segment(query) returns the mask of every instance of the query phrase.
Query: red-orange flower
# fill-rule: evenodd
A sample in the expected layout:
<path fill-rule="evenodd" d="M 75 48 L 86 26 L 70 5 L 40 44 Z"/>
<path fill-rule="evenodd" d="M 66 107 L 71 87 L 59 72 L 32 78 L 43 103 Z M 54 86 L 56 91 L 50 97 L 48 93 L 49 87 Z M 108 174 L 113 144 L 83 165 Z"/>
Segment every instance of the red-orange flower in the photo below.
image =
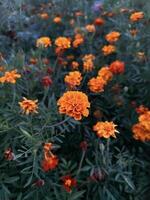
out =
<path fill-rule="evenodd" d="M 79 86 L 82 80 L 82 76 L 80 72 L 78 71 L 72 71 L 74 72 L 69 72 L 69 74 L 65 76 L 65 82 L 69 87 L 71 89 L 76 88 L 74 87 Z"/>
<path fill-rule="evenodd" d="M 79 68 L 79 63 L 75 61 L 74 60 L 71 64 L 73 70 L 75 70 Z"/>
<path fill-rule="evenodd" d="M 42 85 L 45 87 L 49 87 L 52 83 L 52 81 L 50 77 L 48 76 L 44 76 L 42 79 Z"/>
<path fill-rule="evenodd" d="M 46 48 L 52 45 L 51 39 L 48 37 L 39 37 L 41 38 L 37 39 L 36 43 L 36 47 L 42 47 Z"/>
<path fill-rule="evenodd" d="M 102 49 L 103 54 L 106 56 L 111 54 L 115 52 L 116 51 L 116 47 L 113 45 L 105 45 Z"/>
<path fill-rule="evenodd" d="M 95 25 L 100 26 L 104 24 L 105 23 L 104 19 L 100 18 L 96 18 L 94 22 Z"/>
<path fill-rule="evenodd" d="M 24 97 L 23 96 L 23 100 L 20 102 L 19 103 L 20 106 L 24 114 L 25 113 L 27 115 L 31 113 L 39 113 L 37 112 L 38 106 L 37 104 L 38 100 L 31 100 Z"/>
<path fill-rule="evenodd" d="M 141 115 L 142 114 L 143 114 L 148 111 L 149 111 L 149 109 L 143 105 L 140 105 L 140 106 L 136 108 L 136 112 Z"/>
<path fill-rule="evenodd" d="M 135 22 L 136 22 L 144 18 L 144 13 L 142 12 L 135 12 L 133 13 L 132 13 L 130 17 L 130 21 Z"/>
<path fill-rule="evenodd" d="M 76 187 L 77 185 L 77 183 L 76 179 L 73 178 L 69 175 L 65 175 L 67 176 L 62 177 L 63 185 L 65 189 L 67 192 L 71 192 L 73 187 Z"/>
<path fill-rule="evenodd" d="M 106 82 L 103 78 L 99 77 L 95 77 L 97 78 L 93 78 L 89 80 L 88 85 L 88 86 L 90 90 L 91 91 L 95 93 L 103 92 L 104 91 L 104 87 L 106 84 Z"/>
<path fill-rule="evenodd" d="M 47 20 L 49 17 L 48 13 L 43 13 L 39 15 L 41 18 Z"/>
<path fill-rule="evenodd" d="M 46 156 L 48 157 L 44 158 L 44 161 L 43 159 L 41 165 L 43 170 L 43 171 L 47 172 L 47 171 L 55 169 L 57 167 L 59 160 L 57 156 L 56 155 L 52 155 L 50 156 Z"/>
<path fill-rule="evenodd" d="M 116 42 L 119 38 L 121 34 L 118 32 L 115 31 L 111 32 L 105 36 L 105 38 L 108 42 L 112 43 Z"/>
<path fill-rule="evenodd" d="M 82 118 L 82 116 L 87 117 L 89 114 L 90 102 L 89 104 L 88 97 L 83 92 L 75 91 L 67 91 L 69 92 L 65 92 L 62 97 L 61 96 L 57 103 L 57 104 L 59 107 L 59 111 L 61 114 L 65 114 L 69 116 L 74 118 L 76 120 L 81 120 Z"/>
<path fill-rule="evenodd" d="M 73 42 L 73 47 L 76 48 L 80 46 L 80 45 L 84 43 L 84 37 L 80 34 L 79 33 L 75 35 L 75 38 Z"/>
<path fill-rule="evenodd" d="M 67 49 L 71 47 L 71 42 L 68 38 L 64 37 L 58 37 L 55 41 L 55 45 L 60 48 L 63 49 Z"/>
<path fill-rule="evenodd" d="M 62 20 L 61 17 L 58 16 L 54 18 L 53 21 L 55 23 L 61 23 Z"/>
<path fill-rule="evenodd" d="M 6 71 L 4 75 L 5 76 L 0 77 L 0 83 L 10 83 L 15 84 L 17 79 L 22 77 L 21 76 L 21 75 L 17 73 L 17 70 L 14 70 L 10 71 Z"/>
<path fill-rule="evenodd" d="M 112 62 L 109 67 L 110 71 L 114 74 L 119 74 L 124 73 L 125 69 L 125 63 L 121 61 L 117 60 L 113 62 Z"/>
<path fill-rule="evenodd" d="M 111 136 L 115 138 L 116 138 L 116 137 L 115 133 L 119 133 L 118 132 L 115 127 L 118 125 L 116 125 L 112 122 L 104 121 L 106 122 L 97 122 L 97 124 L 93 126 L 93 130 L 97 132 L 98 137 L 110 138 Z"/>

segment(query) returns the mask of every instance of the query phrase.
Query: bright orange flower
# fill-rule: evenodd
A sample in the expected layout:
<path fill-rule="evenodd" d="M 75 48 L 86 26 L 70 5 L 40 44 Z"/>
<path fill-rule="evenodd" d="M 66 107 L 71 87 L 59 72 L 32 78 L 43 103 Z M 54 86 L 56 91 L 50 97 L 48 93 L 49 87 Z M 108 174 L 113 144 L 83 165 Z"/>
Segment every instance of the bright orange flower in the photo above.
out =
<path fill-rule="evenodd" d="M 58 37 L 55 41 L 55 45 L 60 48 L 63 49 L 67 49 L 71 47 L 71 43 L 69 39 L 65 37 Z"/>
<path fill-rule="evenodd" d="M 98 76 L 102 77 L 106 82 L 110 81 L 112 79 L 113 75 L 109 68 L 110 67 L 102 67 L 98 72 Z"/>
<path fill-rule="evenodd" d="M 75 61 L 74 60 L 71 64 L 73 70 L 75 70 L 79 68 L 79 63 Z"/>
<path fill-rule="evenodd" d="M 57 156 L 56 155 L 52 155 L 50 156 L 45 156 L 47 157 L 43 159 L 41 164 L 43 171 L 47 172 L 47 171 L 55 169 L 57 167 L 59 160 Z"/>
<path fill-rule="evenodd" d="M 4 72 L 5 68 L 6 67 L 0 66 L 0 72 Z"/>
<path fill-rule="evenodd" d="M 43 13 L 39 15 L 41 18 L 47 20 L 49 17 L 48 13 Z"/>
<path fill-rule="evenodd" d="M 61 23 L 62 20 L 61 17 L 58 16 L 54 18 L 53 21 L 55 23 Z"/>
<path fill-rule="evenodd" d="M 38 106 L 37 104 L 38 100 L 31 100 L 24 97 L 23 96 L 23 100 L 20 102 L 19 103 L 20 106 L 24 114 L 25 113 L 27 115 L 31 113 L 39 113 L 37 112 Z"/>
<path fill-rule="evenodd" d="M 119 74 L 124 73 L 125 69 L 125 63 L 121 61 L 117 60 L 113 62 L 112 62 L 109 67 L 110 71 L 114 74 Z"/>
<path fill-rule="evenodd" d="M 41 38 L 37 39 L 36 43 L 36 47 L 42 47 L 46 48 L 52 45 L 51 39 L 48 37 L 39 37 Z"/>
<path fill-rule="evenodd" d="M 69 74 L 65 76 L 65 83 L 70 87 L 68 88 L 73 89 L 77 86 L 79 86 L 82 80 L 82 76 L 80 72 L 78 71 L 72 71 L 74 72 L 69 72 Z"/>
<path fill-rule="evenodd" d="M 148 111 L 143 114 L 139 116 L 139 121 L 146 129 L 150 131 L 150 111 Z"/>
<path fill-rule="evenodd" d="M 76 91 L 67 91 L 69 92 L 65 92 L 62 97 L 61 96 L 57 103 L 57 104 L 59 107 L 59 111 L 61 114 L 65 114 L 69 116 L 74 118 L 76 120 L 81 120 L 82 118 L 82 116 L 87 117 L 89 114 L 90 103 L 89 103 L 87 95 L 82 92 Z"/>
<path fill-rule="evenodd" d="M 96 18 L 94 22 L 95 25 L 100 26 L 104 24 L 105 23 L 104 19 L 100 18 Z"/>
<path fill-rule="evenodd" d="M 83 67 L 84 71 L 88 72 L 93 70 L 94 66 L 94 64 L 95 56 L 91 54 L 88 54 L 86 55 L 82 58 L 83 62 Z"/>
<path fill-rule="evenodd" d="M 76 48 L 80 46 L 80 45 L 84 43 L 84 37 L 80 34 L 79 33 L 75 35 L 75 38 L 73 42 L 73 47 Z"/>
<path fill-rule="evenodd" d="M 118 41 L 119 38 L 121 34 L 118 32 L 114 31 L 112 32 L 111 32 L 105 36 L 105 38 L 108 42 L 113 43 L 117 41 Z"/>
<path fill-rule="evenodd" d="M 144 13 L 142 12 L 133 12 L 135 13 L 131 14 L 130 19 L 131 22 L 136 22 L 144 18 Z"/>
<path fill-rule="evenodd" d="M 102 49 L 103 54 L 106 56 L 111 54 L 115 52 L 116 51 L 116 47 L 113 45 L 105 45 Z"/>
<path fill-rule="evenodd" d="M 88 26 L 87 24 L 85 28 L 88 32 L 92 33 L 96 31 L 96 29 L 94 25 L 92 24 L 88 24 Z"/>
<path fill-rule="evenodd" d="M 103 92 L 104 90 L 104 86 L 106 85 L 106 81 L 101 77 L 95 77 L 97 78 L 93 78 L 89 80 L 88 84 L 90 91 L 94 92 L 95 93 Z"/>
<path fill-rule="evenodd" d="M 15 84 L 16 83 L 16 79 L 21 78 L 21 75 L 17 73 L 17 70 L 14 70 L 10 71 L 6 71 L 4 75 L 5 76 L 0 77 L 0 83 L 10 83 Z"/>
<path fill-rule="evenodd" d="M 118 132 L 115 127 L 118 125 L 116 125 L 112 122 L 104 121 L 106 122 L 97 122 L 97 124 L 93 126 L 93 130 L 97 132 L 98 137 L 110 138 L 111 136 L 115 138 L 116 138 L 116 137 L 115 133 L 119 133 Z"/>
<path fill-rule="evenodd" d="M 67 176 L 62 177 L 63 185 L 67 192 L 71 192 L 73 187 L 76 187 L 77 186 L 77 182 L 76 179 L 73 178 L 69 175 L 65 175 Z"/>

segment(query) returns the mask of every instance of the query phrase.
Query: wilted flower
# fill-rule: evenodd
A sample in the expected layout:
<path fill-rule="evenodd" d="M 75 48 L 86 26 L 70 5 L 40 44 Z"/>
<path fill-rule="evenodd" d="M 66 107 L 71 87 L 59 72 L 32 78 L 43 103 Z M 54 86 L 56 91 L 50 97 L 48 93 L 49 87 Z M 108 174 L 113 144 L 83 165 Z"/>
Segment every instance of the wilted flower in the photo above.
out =
<path fill-rule="evenodd" d="M 31 113 L 39 113 L 37 112 L 38 106 L 37 104 L 38 100 L 31 100 L 24 97 L 23 96 L 23 100 L 20 102 L 19 103 L 20 106 L 24 114 L 25 113 L 27 115 Z"/>
<path fill-rule="evenodd" d="M 87 117 L 89 114 L 90 102 L 89 104 L 88 97 L 83 92 L 75 91 L 67 91 L 69 92 L 65 92 L 62 97 L 58 100 L 57 104 L 59 107 L 59 111 L 61 114 L 65 114 L 69 116 L 74 118 L 76 120 L 81 120 L 82 118 L 82 116 Z"/>
<path fill-rule="evenodd" d="M 98 137 L 110 138 L 111 136 L 115 138 L 116 138 L 116 137 L 115 133 L 119 133 L 118 132 L 115 127 L 118 125 L 116 125 L 112 122 L 104 121 L 106 122 L 97 122 L 97 124 L 93 126 L 93 130 L 97 132 Z"/>

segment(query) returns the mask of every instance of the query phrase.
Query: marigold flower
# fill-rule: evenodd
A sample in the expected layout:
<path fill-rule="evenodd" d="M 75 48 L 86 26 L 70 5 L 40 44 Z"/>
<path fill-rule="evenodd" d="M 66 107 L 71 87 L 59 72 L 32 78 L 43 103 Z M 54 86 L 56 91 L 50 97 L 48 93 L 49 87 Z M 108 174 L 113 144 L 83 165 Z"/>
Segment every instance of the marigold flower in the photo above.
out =
<path fill-rule="evenodd" d="M 94 25 L 92 24 L 87 24 L 89 25 L 85 25 L 87 26 L 85 27 L 88 32 L 92 33 L 96 31 L 96 29 Z"/>
<path fill-rule="evenodd" d="M 106 122 L 97 122 L 97 124 L 93 126 L 93 130 L 97 132 L 98 137 L 110 138 L 111 136 L 115 138 L 116 138 L 116 137 L 115 133 L 119 133 L 118 132 L 115 127 L 118 125 L 116 125 L 112 122 L 104 121 Z"/>
<path fill-rule="evenodd" d="M 146 129 L 150 131 L 150 111 L 148 111 L 143 114 L 139 116 L 139 121 Z"/>
<path fill-rule="evenodd" d="M 142 12 L 135 12 L 131 14 L 130 17 L 130 21 L 132 22 L 136 22 L 144 18 L 144 13 Z"/>
<path fill-rule="evenodd" d="M 38 100 L 31 100 L 24 97 L 23 96 L 23 100 L 20 102 L 19 103 L 20 106 L 24 114 L 25 113 L 27 115 L 31 113 L 39 113 L 37 112 L 38 106 L 37 104 Z"/>
<path fill-rule="evenodd" d="M 133 125 L 132 130 L 134 139 L 139 140 L 143 142 L 146 141 L 150 141 L 150 128 L 149 130 L 144 127 L 141 123 L 136 123 L 138 124 Z"/>
<path fill-rule="evenodd" d="M 113 62 L 112 62 L 109 67 L 110 71 L 114 74 L 119 74 L 124 73 L 125 69 L 125 63 L 121 61 L 117 60 Z"/>
<path fill-rule="evenodd" d="M 16 83 L 16 79 L 21 78 L 21 75 L 17 73 L 17 70 L 14 70 L 10 71 L 6 71 L 4 75 L 5 76 L 0 77 L 0 83 L 10 83 L 15 84 Z"/>
<path fill-rule="evenodd" d="M 4 72 L 5 68 L 6 67 L 0 66 L 0 72 Z"/>
<path fill-rule="evenodd" d="M 109 68 L 110 67 L 102 67 L 98 72 L 98 76 L 102 77 L 106 82 L 110 81 L 112 79 L 113 75 Z"/>
<path fill-rule="evenodd" d="M 77 183 L 76 179 L 73 178 L 69 175 L 65 175 L 67 176 L 62 177 L 63 185 L 65 189 L 67 192 L 71 192 L 73 187 L 76 187 L 77 185 Z"/>
<path fill-rule="evenodd" d="M 63 49 L 67 49 L 71 47 L 71 43 L 69 39 L 65 37 L 58 37 L 55 41 L 55 45 L 60 48 Z"/>
<path fill-rule="evenodd" d="M 116 51 L 116 47 L 113 45 L 105 45 L 102 49 L 103 54 L 106 56 L 111 54 L 115 52 Z"/>
<path fill-rule="evenodd" d="M 96 18 L 94 22 L 95 25 L 100 26 L 104 24 L 105 23 L 104 19 L 100 18 Z"/>
<path fill-rule="evenodd" d="M 42 47 L 46 48 L 52 45 L 51 39 L 48 37 L 39 37 L 41 38 L 37 39 L 36 43 L 36 47 Z"/>
<path fill-rule="evenodd" d="M 74 70 L 78 69 L 79 65 L 79 63 L 75 61 L 74 60 L 71 64 L 73 70 Z"/>
<path fill-rule="evenodd" d="M 61 17 L 58 16 L 54 18 L 53 21 L 55 23 L 61 23 L 62 20 Z"/>
<path fill-rule="evenodd" d="M 43 170 L 43 171 L 47 172 L 47 171 L 55 169 L 57 167 L 59 160 L 56 155 L 52 155 L 50 156 L 46 156 L 48 157 L 44 158 L 44 161 L 43 159 L 41 165 Z"/>
<path fill-rule="evenodd" d="M 109 33 L 105 36 L 105 38 L 108 42 L 113 43 L 117 41 L 118 41 L 119 38 L 121 34 L 118 32 L 114 31 Z"/>
<path fill-rule="evenodd" d="M 38 63 L 38 59 L 36 58 L 30 58 L 29 63 L 33 65 L 34 65 Z"/>
<path fill-rule="evenodd" d="M 57 103 L 57 104 L 59 107 L 59 111 L 61 114 L 65 114 L 69 116 L 74 118 L 76 120 L 81 120 L 82 118 L 82 116 L 87 117 L 89 114 L 90 102 L 89 104 L 88 97 L 83 92 L 75 91 L 67 91 L 69 92 L 65 92 L 62 97 L 61 96 Z"/>
<path fill-rule="evenodd" d="M 76 87 L 77 86 L 79 86 L 82 80 L 82 76 L 80 72 L 78 71 L 72 71 L 74 72 L 69 72 L 69 74 L 65 76 L 65 82 L 69 87 L 70 88 L 72 89 Z"/>
<path fill-rule="evenodd" d="M 52 81 L 50 77 L 48 76 L 44 76 L 42 79 L 42 85 L 45 87 L 49 87 L 52 83 Z"/>
<path fill-rule="evenodd" d="M 73 42 L 73 47 L 76 48 L 80 46 L 80 45 L 84 43 L 84 38 L 81 34 L 77 34 L 76 33 L 75 38 Z"/>
<path fill-rule="evenodd" d="M 93 61 L 95 60 L 95 56 L 91 54 L 88 54 L 86 55 L 82 58 L 83 62 L 83 67 L 84 71 L 88 72 L 93 70 L 94 66 L 94 62 Z"/>
<path fill-rule="evenodd" d="M 95 77 L 97 78 L 93 78 L 89 80 L 88 85 L 88 86 L 90 90 L 91 91 L 95 93 L 103 92 L 104 90 L 104 86 L 106 85 L 106 81 L 101 77 Z"/>

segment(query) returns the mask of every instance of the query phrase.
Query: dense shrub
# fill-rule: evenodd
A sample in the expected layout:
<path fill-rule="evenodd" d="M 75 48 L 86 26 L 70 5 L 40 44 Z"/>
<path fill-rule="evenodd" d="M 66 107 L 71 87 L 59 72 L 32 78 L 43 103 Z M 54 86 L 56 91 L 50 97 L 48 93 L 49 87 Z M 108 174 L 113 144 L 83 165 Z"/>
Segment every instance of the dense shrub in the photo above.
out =
<path fill-rule="evenodd" d="M 84 0 L 80 1 L 74 0 L 37 1 L 19 0 L 11 1 L 6 0 L 1 2 L 0 9 L 2 15 L 0 29 L 0 136 L 1 140 L 0 147 L 0 200 L 28 200 L 32 199 L 59 200 L 120 200 L 134 200 L 149 199 L 150 193 L 149 169 L 150 165 L 149 151 L 150 129 L 150 113 L 149 109 L 150 91 L 150 71 L 149 28 L 150 18 L 148 10 L 149 5 L 148 1 L 117 1 L 110 0 L 102 1 Z"/>

